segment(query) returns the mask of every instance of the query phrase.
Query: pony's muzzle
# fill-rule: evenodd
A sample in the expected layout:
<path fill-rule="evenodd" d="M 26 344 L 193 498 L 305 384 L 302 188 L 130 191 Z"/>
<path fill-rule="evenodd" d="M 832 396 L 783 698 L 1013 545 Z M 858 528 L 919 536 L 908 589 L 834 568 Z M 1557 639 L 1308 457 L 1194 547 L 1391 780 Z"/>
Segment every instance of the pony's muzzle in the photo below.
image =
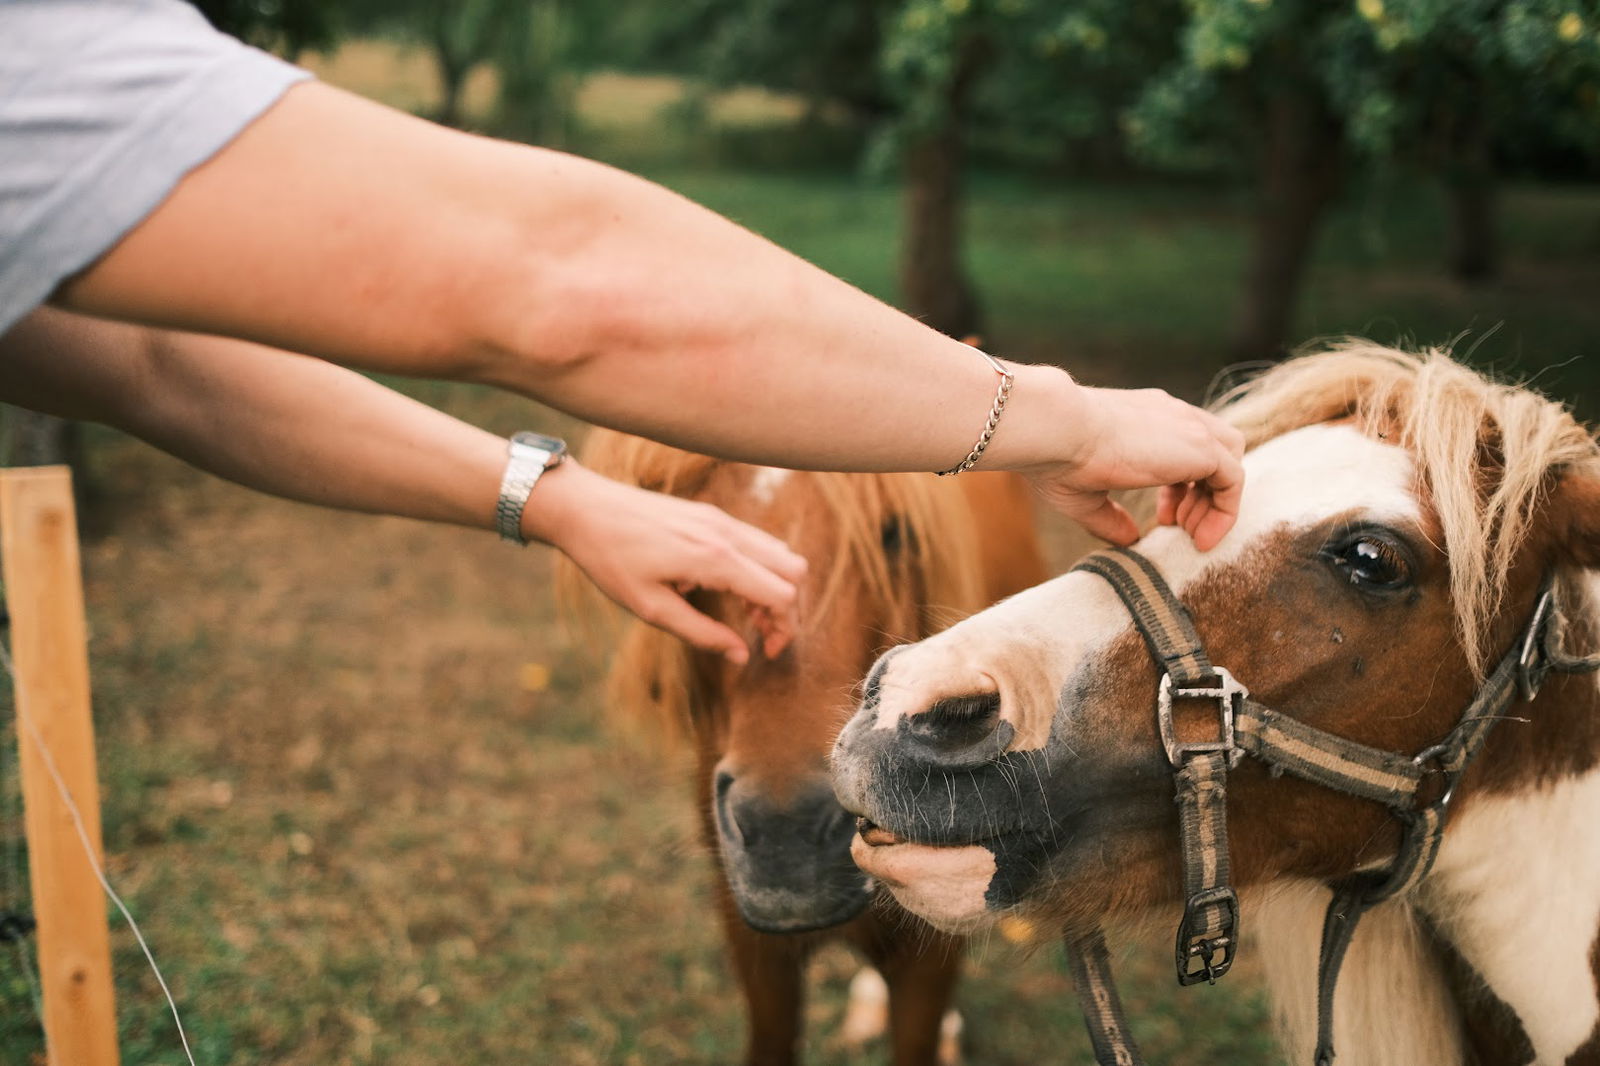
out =
<path fill-rule="evenodd" d="M 840 924 L 859 915 L 872 897 L 868 881 L 850 859 L 850 843 L 855 831 L 854 818 L 840 806 L 825 778 L 810 781 L 780 801 L 757 782 L 719 769 L 714 780 L 714 812 L 718 841 L 728 882 L 740 914 L 749 925 L 764 932 L 789 933 L 816 930 Z"/>

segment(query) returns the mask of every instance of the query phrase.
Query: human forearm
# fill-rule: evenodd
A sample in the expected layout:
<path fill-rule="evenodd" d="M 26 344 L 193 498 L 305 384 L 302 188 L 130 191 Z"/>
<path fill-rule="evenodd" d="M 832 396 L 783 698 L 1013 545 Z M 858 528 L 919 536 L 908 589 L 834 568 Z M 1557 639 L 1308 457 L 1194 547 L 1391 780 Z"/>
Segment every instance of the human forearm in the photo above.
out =
<path fill-rule="evenodd" d="M 505 460 L 505 441 L 411 400 L 353 372 L 317 360 L 240 341 L 154 330 L 45 310 L 24 321 L 0 342 L 0 388 L 8 400 L 68 416 L 105 422 L 141 438 L 205 470 L 256 489 L 302 502 L 490 528 L 499 479 Z"/>
<path fill-rule="evenodd" d="M 0 338 L 0 400 L 117 426 L 211 472 L 274 495 L 329 506 L 492 529 L 507 443 L 336 365 L 249 343 L 150 329 L 41 309 Z M 747 653 L 742 636 L 696 611 L 681 595 L 684 587 L 726 590 L 749 601 L 767 654 L 777 654 L 794 630 L 795 585 L 806 565 L 778 540 L 713 508 L 619 484 L 568 461 L 546 471 L 529 495 L 522 517 L 522 536 L 546 542 L 569 554 L 606 593 L 639 615 L 698 645 L 742 661 Z"/>

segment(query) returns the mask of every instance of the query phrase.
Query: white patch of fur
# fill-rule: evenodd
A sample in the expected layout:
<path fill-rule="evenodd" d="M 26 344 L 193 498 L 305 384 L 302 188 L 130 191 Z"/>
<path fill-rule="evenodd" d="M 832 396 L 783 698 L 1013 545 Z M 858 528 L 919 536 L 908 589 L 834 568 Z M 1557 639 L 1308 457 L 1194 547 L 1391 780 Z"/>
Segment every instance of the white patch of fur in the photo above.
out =
<path fill-rule="evenodd" d="M 1522 794 L 1473 799 L 1448 831 L 1435 869 L 1425 888 L 1422 902 L 1446 935 L 1501 1000 L 1516 1012 L 1542 1064 L 1560 1064 L 1590 1036 L 1600 1018 L 1590 954 L 1600 923 L 1600 835 L 1595 832 L 1595 818 L 1600 809 L 1600 770 Z"/>
<path fill-rule="evenodd" d="M 757 467 L 749 483 L 749 491 L 754 502 L 761 506 L 767 506 L 772 503 L 781 489 L 788 481 L 794 472 L 788 469 L 773 467 Z"/>
<path fill-rule="evenodd" d="M 1460 1066 L 1465 1056 L 1463 1038 L 1437 962 L 1410 907 L 1392 900 L 1373 909 L 1362 920 L 1346 957 L 1334 1002 L 1334 1043 L 1337 1066 Z M 1317 1032 L 1317 976 L 1323 916 L 1331 893 L 1323 884 L 1298 879 L 1252 888 L 1242 892 L 1241 910 L 1249 940 L 1246 946 L 1262 964 L 1288 1063 L 1311 1063 Z"/>

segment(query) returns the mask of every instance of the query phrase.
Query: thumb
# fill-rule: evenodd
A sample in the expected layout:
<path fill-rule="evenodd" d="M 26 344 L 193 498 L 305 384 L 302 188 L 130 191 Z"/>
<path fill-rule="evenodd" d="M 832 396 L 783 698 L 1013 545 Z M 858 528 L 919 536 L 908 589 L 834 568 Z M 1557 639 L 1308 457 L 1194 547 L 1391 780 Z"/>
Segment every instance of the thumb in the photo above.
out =
<path fill-rule="evenodd" d="M 1070 515 L 1091 533 L 1119 546 L 1126 546 L 1138 539 L 1139 533 L 1138 525 L 1128 511 L 1121 505 L 1108 497 L 1102 496 L 1097 506 L 1086 512 Z"/>

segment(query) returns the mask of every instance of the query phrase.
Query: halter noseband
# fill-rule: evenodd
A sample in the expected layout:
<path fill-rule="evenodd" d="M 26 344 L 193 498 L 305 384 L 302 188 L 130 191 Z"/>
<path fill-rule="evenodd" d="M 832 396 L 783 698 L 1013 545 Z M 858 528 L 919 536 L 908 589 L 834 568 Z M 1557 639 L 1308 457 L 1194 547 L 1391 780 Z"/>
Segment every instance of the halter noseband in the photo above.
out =
<path fill-rule="evenodd" d="M 1315 1066 L 1332 1064 L 1333 997 L 1341 964 L 1361 916 L 1374 905 L 1414 888 L 1433 868 L 1455 786 L 1497 722 L 1519 694 L 1531 701 L 1550 672 L 1600 671 L 1600 657 L 1568 657 L 1560 648 L 1564 620 L 1554 604 L 1554 578 L 1547 578 L 1525 632 L 1499 662 L 1444 739 L 1413 756 L 1369 747 L 1310 726 L 1256 703 L 1229 672 L 1211 664 L 1187 610 L 1149 560 L 1130 549 L 1109 549 L 1087 556 L 1074 569 L 1095 573 L 1109 582 L 1133 618 L 1163 674 L 1157 700 L 1158 731 L 1174 774 L 1179 819 L 1185 905 L 1174 948 L 1179 985 L 1214 981 L 1230 969 L 1238 943 L 1238 898 L 1230 883 L 1226 817 L 1227 771 L 1247 752 L 1272 769 L 1385 805 L 1402 824 L 1399 852 L 1386 869 L 1356 872 L 1331 884 L 1334 893 L 1325 916 L 1318 972 L 1318 1035 Z M 1142 1060 L 1123 1019 L 1102 932 L 1097 931 L 1066 946 L 1087 1026 L 1100 1066 L 1140 1066 Z M 1180 742 L 1171 714 L 1175 700 L 1214 700 L 1219 728 L 1215 740 Z M 1420 795 L 1436 773 L 1440 778 L 1434 798 L 1424 801 Z"/>

